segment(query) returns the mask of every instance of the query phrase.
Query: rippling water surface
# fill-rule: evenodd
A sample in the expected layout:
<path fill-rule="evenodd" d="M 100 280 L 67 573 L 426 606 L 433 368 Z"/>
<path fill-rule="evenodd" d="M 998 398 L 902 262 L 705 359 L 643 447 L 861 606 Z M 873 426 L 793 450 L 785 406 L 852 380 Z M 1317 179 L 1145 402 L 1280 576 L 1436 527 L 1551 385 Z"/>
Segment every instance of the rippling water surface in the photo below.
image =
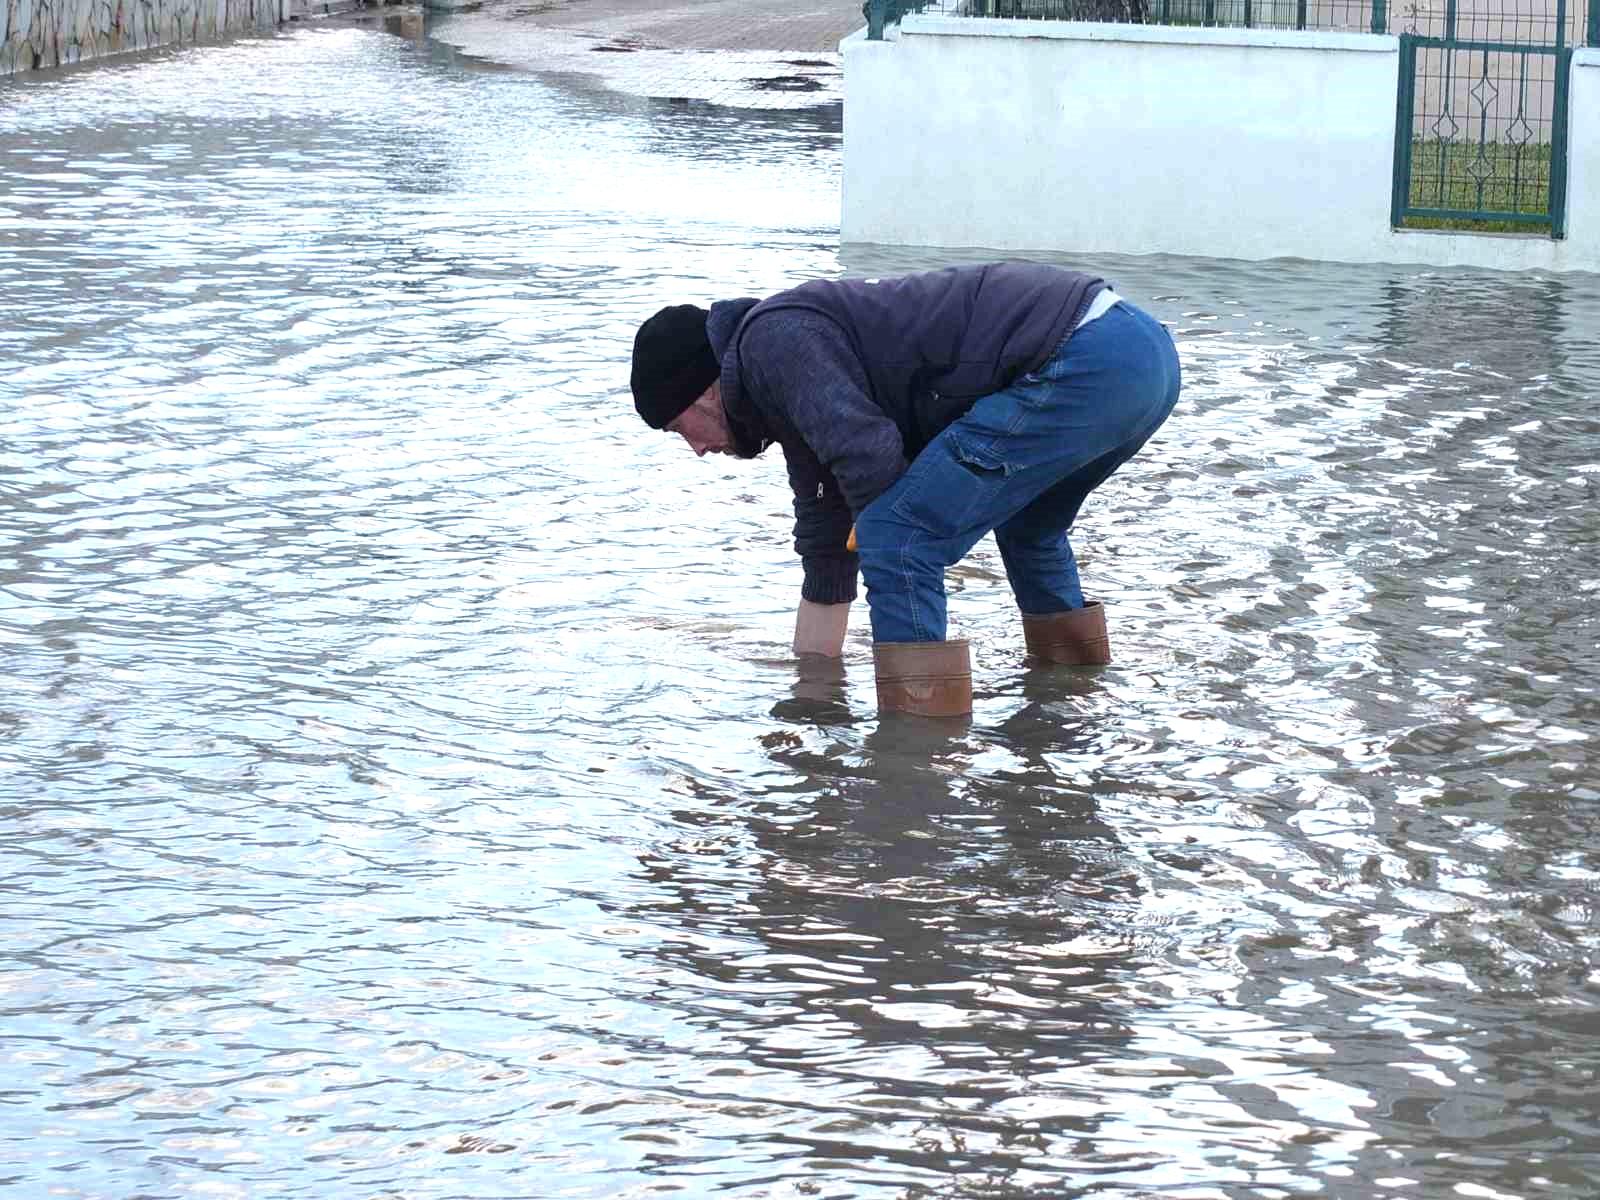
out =
<path fill-rule="evenodd" d="M 964 256 L 838 246 L 838 111 L 766 113 L 656 104 L 479 65 L 375 31 L 324 29 L 0 85 L 0 839 L 6 886 L 0 959 L 0 1190 L 26 1197 L 1163 1197 L 1589 1197 L 1600 1193 L 1600 662 L 1600 279 L 1108 258 L 1093 264 L 1173 327 L 1187 369 L 1185 400 L 1157 441 L 1090 503 L 1077 536 L 1089 588 L 1109 603 L 1117 663 L 1100 673 L 1029 671 L 992 542 L 952 575 L 953 615 L 974 644 L 978 698 L 971 728 L 941 732 L 875 718 L 864 611 L 838 678 L 801 675 L 786 648 L 798 586 L 781 465 L 704 462 L 638 426 L 625 393 L 633 326 L 662 302 L 764 293 L 813 275 L 895 272 Z"/>

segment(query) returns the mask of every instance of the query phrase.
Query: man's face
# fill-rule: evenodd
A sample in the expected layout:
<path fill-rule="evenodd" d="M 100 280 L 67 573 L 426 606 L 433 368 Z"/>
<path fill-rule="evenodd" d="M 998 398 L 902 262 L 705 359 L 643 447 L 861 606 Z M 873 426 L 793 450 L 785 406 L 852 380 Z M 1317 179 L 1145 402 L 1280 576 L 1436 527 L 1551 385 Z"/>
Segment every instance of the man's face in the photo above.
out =
<path fill-rule="evenodd" d="M 708 453 L 732 453 L 732 440 L 728 423 L 720 398 L 720 381 L 716 381 L 676 418 L 665 426 L 667 431 L 681 435 L 699 457 Z"/>

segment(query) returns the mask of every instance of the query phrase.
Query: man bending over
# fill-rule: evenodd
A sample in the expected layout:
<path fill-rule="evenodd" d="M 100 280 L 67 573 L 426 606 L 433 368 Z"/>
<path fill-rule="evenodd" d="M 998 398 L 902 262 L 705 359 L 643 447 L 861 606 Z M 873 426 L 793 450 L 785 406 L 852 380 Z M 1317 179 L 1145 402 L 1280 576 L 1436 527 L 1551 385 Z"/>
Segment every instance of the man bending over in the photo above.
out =
<path fill-rule="evenodd" d="M 794 495 L 795 546 L 805 569 L 794 644 L 797 654 L 840 655 L 859 570 L 868 590 L 879 709 L 946 717 L 971 712 L 970 659 L 965 641 L 948 642 L 944 572 L 992 530 L 1021 614 L 1027 652 L 1046 663 L 1092 666 L 1110 661 L 1103 607 L 1084 599 L 1068 534 L 1086 497 L 1139 449 L 1173 411 L 1181 374 L 1173 341 L 1162 324 L 1121 298 L 1096 275 L 1027 262 L 1004 262 L 873 280 L 812 281 L 770 297 L 666 307 L 642 324 L 634 342 L 631 385 L 637 411 L 650 427 L 681 435 L 695 451 L 753 458 L 775 442 L 782 449 Z"/>

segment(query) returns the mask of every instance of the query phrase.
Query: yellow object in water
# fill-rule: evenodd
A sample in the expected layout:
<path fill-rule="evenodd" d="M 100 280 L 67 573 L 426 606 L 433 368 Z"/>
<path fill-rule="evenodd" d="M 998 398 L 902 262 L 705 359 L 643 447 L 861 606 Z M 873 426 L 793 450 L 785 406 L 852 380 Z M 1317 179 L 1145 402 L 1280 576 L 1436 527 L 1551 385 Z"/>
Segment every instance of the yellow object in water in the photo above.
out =
<path fill-rule="evenodd" d="M 856 533 L 854 525 L 851 526 L 846 544 L 846 549 L 851 552 L 855 552 L 857 548 Z"/>

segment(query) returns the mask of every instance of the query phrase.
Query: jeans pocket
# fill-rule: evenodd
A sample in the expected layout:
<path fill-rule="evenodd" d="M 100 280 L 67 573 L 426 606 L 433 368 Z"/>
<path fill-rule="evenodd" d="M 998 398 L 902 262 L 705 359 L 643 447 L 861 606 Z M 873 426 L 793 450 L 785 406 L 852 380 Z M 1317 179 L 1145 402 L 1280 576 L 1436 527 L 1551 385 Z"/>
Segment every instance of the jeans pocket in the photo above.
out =
<path fill-rule="evenodd" d="M 991 442 L 961 438 L 954 429 L 947 429 L 925 449 L 913 464 L 900 495 L 893 501 L 892 510 L 900 520 L 942 539 L 964 534 L 988 519 L 1013 469 Z"/>

